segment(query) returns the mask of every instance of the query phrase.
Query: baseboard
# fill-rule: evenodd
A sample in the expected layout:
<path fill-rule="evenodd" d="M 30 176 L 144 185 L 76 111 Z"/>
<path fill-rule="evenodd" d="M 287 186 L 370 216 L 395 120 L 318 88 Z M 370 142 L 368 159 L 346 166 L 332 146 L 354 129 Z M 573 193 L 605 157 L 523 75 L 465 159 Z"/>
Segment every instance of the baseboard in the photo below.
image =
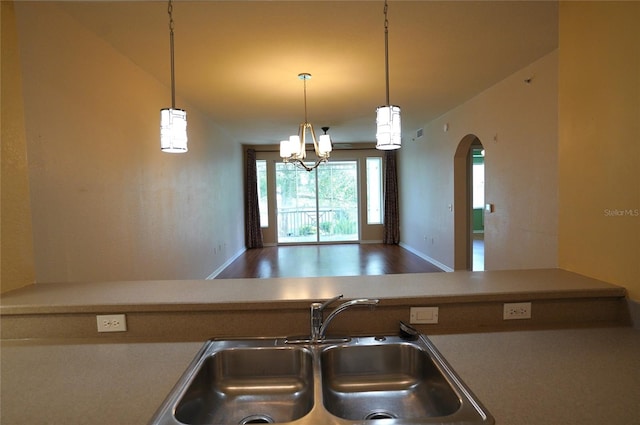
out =
<path fill-rule="evenodd" d="M 454 269 L 428 256 L 401 242 L 399 245 L 403 248 L 409 251 L 423 259 L 433 264 L 439 268 L 446 272 L 453 272 Z"/>
<path fill-rule="evenodd" d="M 633 327 L 636 329 L 640 329 L 640 302 L 635 301 L 630 299 L 627 299 L 629 311 Z"/>
<path fill-rule="evenodd" d="M 206 276 L 206 280 L 210 280 L 215 279 L 217 275 L 218 275 L 227 267 L 234 261 L 239 257 L 246 251 L 246 247 L 238 251 L 234 256 L 229 259 L 222 265 L 213 272 L 207 277 Z"/>

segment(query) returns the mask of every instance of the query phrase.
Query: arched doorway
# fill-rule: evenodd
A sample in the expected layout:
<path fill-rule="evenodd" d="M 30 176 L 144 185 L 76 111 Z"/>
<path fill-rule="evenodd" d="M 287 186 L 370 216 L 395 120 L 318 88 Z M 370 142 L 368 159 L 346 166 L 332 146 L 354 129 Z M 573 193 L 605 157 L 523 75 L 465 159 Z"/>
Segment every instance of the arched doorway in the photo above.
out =
<path fill-rule="evenodd" d="M 482 144 L 478 137 L 472 134 L 467 134 L 460 142 L 454 155 L 454 270 L 484 270 L 484 240 L 480 245 L 479 236 L 479 229 L 483 229 L 484 224 L 482 207 L 484 200 L 476 200 L 477 204 L 474 209 L 474 198 L 473 194 L 474 180 L 473 174 L 474 162 L 479 162 L 480 156 L 484 165 L 484 152 Z M 474 234 L 476 238 L 476 258 L 474 267 Z"/>

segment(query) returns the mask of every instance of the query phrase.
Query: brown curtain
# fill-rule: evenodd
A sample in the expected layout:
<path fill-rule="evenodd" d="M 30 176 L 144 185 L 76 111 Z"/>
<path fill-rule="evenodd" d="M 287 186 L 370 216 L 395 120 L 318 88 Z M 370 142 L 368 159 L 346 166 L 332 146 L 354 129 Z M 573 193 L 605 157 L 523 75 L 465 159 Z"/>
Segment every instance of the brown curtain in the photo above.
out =
<path fill-rule="evenodd" d="M 396 150 L 385 151 L 385 166 L 384 205 L 384 227 L 383 244 L 399 244 L 400 240 L 399 214 L 398 197 L 398 187 L 396 163 Z"/>
<path fill-rule="evenodd" d="M 260 218 L 257 181 L 256 158 L 256 153 L 254 149 L 247 149 L 246 154 L 245 181 L 245 244 L 248 249 L 255 248 L 263 248 L 263 242 Z"/>

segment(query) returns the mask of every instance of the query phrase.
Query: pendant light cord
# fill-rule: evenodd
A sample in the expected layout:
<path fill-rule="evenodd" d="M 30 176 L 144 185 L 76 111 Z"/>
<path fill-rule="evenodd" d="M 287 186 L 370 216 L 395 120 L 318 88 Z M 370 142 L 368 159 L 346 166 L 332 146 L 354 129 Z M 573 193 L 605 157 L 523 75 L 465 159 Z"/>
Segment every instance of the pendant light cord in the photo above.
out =
<path fill-rule="evenodd" d="M 307 110 L 307 90 L 306 85 L 307 77 L 305 77 L 304 79 L 303 77 L 304 89 L 304 122 L 305 124 L 308 123 Z"/>
<path fill-rule="evenodd" d="M 389 70 L 388 47 L 388 24 L 389 26 L 387 15 L 388 7 L 387 0 L 385 0 L 384 5 L 384 14 L 385 18 L 384 23 L 385 52 L 385 61 L 386 95 L 386 105 L 390 105 L 389 94 Z"/>
<path fill-rule="evenodd" d="M 311 78 L 311 74 L 307 73 L 301 73 L 297 75 L 299 79 L 303 80 L 304 88 L 303 94 L 304 98 L 304 123 L 306 124 L 308 123 L 307 110 L 307 88 L 306 84 L 307 80 Z"/>
<path fill-rule="evenodd" d="M 170 52 L 171 86 L 171 99 L 172 109 L 175 109 L 175 80 L 174 73 L 175 75 L 174 56 L 174 32 L 173 9 L 173 5 L 172 0 L 169 0 L 168 5 L 169 24 L 170 36 Z"/>

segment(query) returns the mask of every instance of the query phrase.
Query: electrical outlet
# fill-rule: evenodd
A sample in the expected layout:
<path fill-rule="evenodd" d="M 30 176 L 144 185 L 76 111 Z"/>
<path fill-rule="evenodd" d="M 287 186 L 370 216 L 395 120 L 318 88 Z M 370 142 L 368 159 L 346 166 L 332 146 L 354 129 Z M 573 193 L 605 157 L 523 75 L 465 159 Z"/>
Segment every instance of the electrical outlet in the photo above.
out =
<path fill-rule="evenodd" d="M 126 318 L 125 314 L 116 314 L 112 315 L 96 315 L 97 323 L 97 328 L 98 332 L 122 332 L 127 330 L 126 322 Z"/>
<path fill-rule="evenodd" d="M 439 310 L 438 307 L 410 307 L 410 324 L 438 324 L 438 314 Z"/>
<path fill-rule="evenodd" d="M 503 303 L 503 320 L 524 319 L 531 319 L 531 302 L 522 302 L 518 303 Z"/>

